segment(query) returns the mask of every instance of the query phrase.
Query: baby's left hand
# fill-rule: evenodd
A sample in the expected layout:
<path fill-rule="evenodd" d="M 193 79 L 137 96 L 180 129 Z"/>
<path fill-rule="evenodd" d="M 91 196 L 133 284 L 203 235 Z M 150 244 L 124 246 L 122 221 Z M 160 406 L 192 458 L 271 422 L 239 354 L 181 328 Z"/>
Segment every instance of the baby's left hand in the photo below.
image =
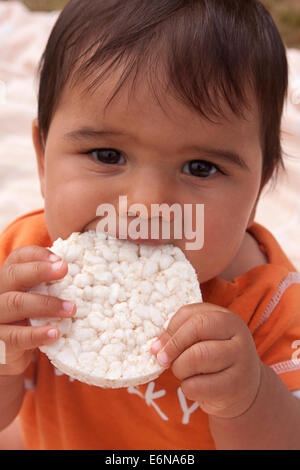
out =
<path fill-rule="evenodd" d="M 198 402 L 203 411 L 209 415 L 227 418 L 233 418 L 239 416 L 249 409 L 255 400 L 260 384 L 262 364 L 256 350 L 252 336 L 245 322 L 236 314 L 225 308 L 207 303 L 198 303 L 184 306 L 178 310 L 170 322 L 167 330 L 152 347 L 151 351 L 156 354 L 160 364 L 166 367 L 172 366 L 172 371 L 177 378 L 182 381 L 181 386 L 183 392 L 187 398 Z"/>

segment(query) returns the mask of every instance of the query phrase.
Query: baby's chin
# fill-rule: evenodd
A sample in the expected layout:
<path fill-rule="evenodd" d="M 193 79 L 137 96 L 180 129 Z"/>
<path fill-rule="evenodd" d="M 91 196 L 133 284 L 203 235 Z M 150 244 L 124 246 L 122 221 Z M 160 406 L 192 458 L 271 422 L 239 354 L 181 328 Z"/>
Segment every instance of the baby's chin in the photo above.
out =
<path fill-rule="evenodd" d="M 231 262 L 224 267 L 224 265 L 220 265 L 220 257 L 217 256 L 213 257 L 207 254 L 204 249 L 196 252 L 188 250 L 183 250 L 186 257 L 191 264 L 194 268 L 197 274 L 198 282 L 201 284 L 208 282 L 216 278 L 226 280 L 230 282 L 233 279 L 226 275 L 228 268 L 231 264 Z"/>

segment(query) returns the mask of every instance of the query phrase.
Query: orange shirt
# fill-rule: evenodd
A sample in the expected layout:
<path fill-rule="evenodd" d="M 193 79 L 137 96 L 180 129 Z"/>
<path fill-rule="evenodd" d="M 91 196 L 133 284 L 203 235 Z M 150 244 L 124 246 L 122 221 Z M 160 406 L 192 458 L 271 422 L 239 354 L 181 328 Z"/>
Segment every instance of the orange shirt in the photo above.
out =
<path fill-rule="evenodd" d="M 179 382 L 168 369 L 156 380 L 142 386 L 113 390 L 88 385 L 72 379 L 55 369 L 44 354 L 36 349 L 36 362 L 28 368 L 25 383 L 27 390 L 19 417 L 25 444 L 28 449 L 103 449 L 107 450 L 144 449 L 158 450 L 175 449 L 215 449 L 214 443 L 209 430 L 207 415 L 199 408 L 198 404 L 185 398 L 181 390 Z M 255 222 L 249 230 L 267 256 L 270 263 L 257 267 L 229 282 L 216 278 L 201 285 L 204 301 L 225 307 L 241 316 L 252 332 L 260 359 L 271 367 L 291 391 L 300 390 L 300 345 L 300 275 L 288 259 L 271 233 Z M 38 210 L 20 217 L 9 225 L 0 236 L 0 267 L 11 251 L 18 247 L 29 245 L 51 247 L 52 243 L 48 234 L 43 210 Z"/>

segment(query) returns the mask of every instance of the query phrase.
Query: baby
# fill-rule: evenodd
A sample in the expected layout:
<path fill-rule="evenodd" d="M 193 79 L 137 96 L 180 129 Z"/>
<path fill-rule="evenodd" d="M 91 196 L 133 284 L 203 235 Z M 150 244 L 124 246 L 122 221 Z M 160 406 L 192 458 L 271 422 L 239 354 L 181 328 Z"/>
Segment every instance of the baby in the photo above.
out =
<path fill-rule="evenodd" d="M 5 429 L 18 414 L 26 447 L 30 449 L 300 449 L 300 401 L 296 398 L 300 385 L 300 363 L 294 353 L 300 339 L 300 276 L 270 232 L 255 221 L 255 212 L 262 190 L 283 165 L 280 138 L 281 117 L 287 86 L 287 64 L 284 46 L 272 20 L 258 0 L 226 0 L 71 0 L 61 14 L 51 34 L 41 62 L 38 115 L 33 124 L 33 136 L 44 208 L 18 218 L 5 229 L 0 238 L 0 338 L 3 350 L 0 368 L 0 429 Z M 152 352 L 167 370 L 154 382 L 126 389 L 107 390 L 85 384 L 58 373 L 37 347 L 57 341 L 60 332 L 52 326 L 29 327 L 29 319 L 36 317 L 72 317 L 76 311 L 74 303 L 28 292 L 32 287 L 44 282 L 61 279 L 67 274 L 68 266 L 47 249 L 59 237 L 66 239 L 71 233 L 95 230 L 100 219 L 96 210 L 101 203 L 112 204 L 119 213 L 118 196 L 127 196 L 128 205 L 143 204 L 150 212 L 151 204 L 204 204 L 204 246 L 197 250 L 186 250 L 184 239 L 160 239 L 159 243 L 172 243 L 181 248 L 196 270 L 204 302 L 184 306 L 177 311 L 167 329 L 153 346 Z M 135 215 L 128 212 L 121 214 L 131 221 Z M 158 244 L 152 237 L 140 243 Z"/>

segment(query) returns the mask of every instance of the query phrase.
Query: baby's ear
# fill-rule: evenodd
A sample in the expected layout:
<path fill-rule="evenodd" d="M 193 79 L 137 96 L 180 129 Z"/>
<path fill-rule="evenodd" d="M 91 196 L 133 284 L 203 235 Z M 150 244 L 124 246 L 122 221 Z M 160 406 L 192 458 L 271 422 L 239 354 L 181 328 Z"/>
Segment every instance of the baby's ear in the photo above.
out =
<path fill-rule="evenodd" d="M 45 188 L 44 173 L 45 175 L 44 166 L 44 145 L 40 137 L 38 122 L 37 118 L 35 118 L 32 123 L 32 138 L 36 156 L 37 161 L 40 184 L 41 192 L 44 199 L 45 195 Z"/>

